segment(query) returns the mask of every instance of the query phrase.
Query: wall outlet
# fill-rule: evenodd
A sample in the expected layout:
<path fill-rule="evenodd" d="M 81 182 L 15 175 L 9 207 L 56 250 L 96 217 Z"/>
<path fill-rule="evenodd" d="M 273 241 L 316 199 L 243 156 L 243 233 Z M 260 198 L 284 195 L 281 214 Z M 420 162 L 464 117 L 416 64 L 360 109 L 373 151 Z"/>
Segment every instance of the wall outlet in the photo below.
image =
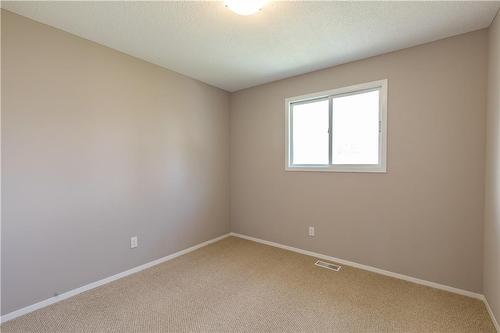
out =
<path fill-rule="evenodd" d="M 314 237 L 315 235 L 315 227 L 313 226 L 309 226 L 309 228 L 308 232 L 309 236 Z"/>
<path fill-rule="evenodd" d="M 136 248 L 138 245 L 138 240 L 137 236 L 133 236 L 132 238 L 131 236 L 130 243 L 130 247 L 132 248 Z"/>

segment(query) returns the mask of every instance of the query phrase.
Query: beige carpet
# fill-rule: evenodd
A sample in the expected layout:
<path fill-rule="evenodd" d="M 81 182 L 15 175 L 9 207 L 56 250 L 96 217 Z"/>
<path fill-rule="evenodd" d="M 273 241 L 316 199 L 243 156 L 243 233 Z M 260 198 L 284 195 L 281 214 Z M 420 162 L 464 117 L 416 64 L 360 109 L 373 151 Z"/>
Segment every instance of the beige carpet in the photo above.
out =
<path fill-rule="evenodd" d="M 1 333 L 22 332 L 214 332 L 470 332 L 496 332 L 481 301 L 344 266 L 340 273 L 314 266 L 314 258 L 236 238 L 231 237 L 173 260 L 8 322 L 1 327 Z"/>

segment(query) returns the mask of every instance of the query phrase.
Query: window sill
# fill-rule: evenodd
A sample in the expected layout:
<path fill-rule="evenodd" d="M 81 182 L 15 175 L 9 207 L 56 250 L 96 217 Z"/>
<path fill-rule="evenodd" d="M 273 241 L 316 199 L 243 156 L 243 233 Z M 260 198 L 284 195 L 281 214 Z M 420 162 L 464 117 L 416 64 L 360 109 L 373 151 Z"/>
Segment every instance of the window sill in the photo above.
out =
<path fill-rule="evenodd" d="M 284 171 L 307 172 L 330 172 L 353 173 L 387 173 L 387 170 L 385 166 L 376 165 L 364 165 L 354 166 L 350 165 L 350 166 L 345 165 L 343 166 L 324 166 L 326 167 L 316 166 L 307 167 L 301 166 L 286 166 Z"/>

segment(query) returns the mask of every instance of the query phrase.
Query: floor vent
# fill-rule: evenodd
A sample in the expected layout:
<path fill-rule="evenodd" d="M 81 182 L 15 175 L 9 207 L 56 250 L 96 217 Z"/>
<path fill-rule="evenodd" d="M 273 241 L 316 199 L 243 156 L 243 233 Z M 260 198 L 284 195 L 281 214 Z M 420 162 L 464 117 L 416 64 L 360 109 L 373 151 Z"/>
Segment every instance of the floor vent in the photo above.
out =
<path fill-rule="evenodd" d="M 316 261 L 315 265 L 332 270 L 336 271 L 340 271 L 341 267 L 341 266 L 331 263 L 330 263 L 323 261 L 319 260 L 317 261 Z"/>

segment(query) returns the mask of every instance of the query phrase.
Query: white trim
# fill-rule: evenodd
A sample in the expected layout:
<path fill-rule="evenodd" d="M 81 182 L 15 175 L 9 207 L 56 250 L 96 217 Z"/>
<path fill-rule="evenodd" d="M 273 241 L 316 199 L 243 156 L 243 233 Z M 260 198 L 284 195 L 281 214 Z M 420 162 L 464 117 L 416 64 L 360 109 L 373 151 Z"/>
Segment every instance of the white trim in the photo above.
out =
<path fill-rule="evenodd" d="M 237 237 L 272 246 L 310 256 L 320 259 L 327 260 L 341 264 L 372 272 L 391 277 L 438 289 L 470 297 L 477 299 L 484 300 L 484 296 L 481 294 L 445 285 L 421 279 L 397 273 L 366 265 L 326 255 L 289 246 L 240 234 L 231 232 L 231 236 Z"/>
<path fill-rule="evenodd" d="M 480 294 L 424 280 L 384 270 L 374 267 L 305 250 L 285 245 L 252 237 L 237 233 L 232 232 L 188 248 L 117 274 L 86 285 L 69 291 L 57 296 L 42 301 L 9 313 L 0 317 L 0 323 L 4 323 L 8 321 L 66 299 L 116 280 L 157 265 L 193 251 L 228 237 L 233 236 L 276 247 L 314 257 L 365 270 L 411 282 L 431 287 L 474 298 L 479 299 L 483 301 L 494 325 L 498 333 L 500 333 L 500 327 L 485 296 Z"/>
<path fill-rule="evenodd" d="M 8 321 L 58 302 L 103 285 L 119 279 L 141 271 L 173 259 L 223 239 L 230 236 L 230 232 L 226 234 L 218 237 L 201 243 L 180 251 L 174 253 L 128 270 L 100 280 L 66 292 L 20 309 L 4 315 L 0 317 L 0 323 L 4 323 Z"/>
<path fill-rule="evenodd" d="M 489 304 L 486 297 L 483 294 L 483 301 L 489 314 L 496 329 L 497 333 L 500 333 L 500 326 Z"/>
<path fill-rule="evenodd" d="M 473 298 L 483 301 L 490 317 L 498 333 L 500 333 L 500 326 L 485 296 L 481 294 L 453 287 L 413 277 L 389 271 L 343 259 L 341 259 L 330 256 L 285 245 L 237 233 L 231 232 L 230 235 L 236 237 L 287 250 L 321 259 L 326 260 L 368 271 L 395 278 L 414 283 L 430 287 Z"/>
<path fill-rule="evenodd" d="M 388 79 L 379 80 L 315 93 L 287 98 L 285 100 L 285 171 L 302 171 L 325 172 L 354 172 L 387 173 L 387 105 Z M 335 164 L 321 165 L 291 165 L 291 135 L 290 133 L 291 105 L 314 100 L 329 99 L 329 117 L 331 123 L 331 101 L 332 97 L 357 93 L 369 90 L 379 90 L 380 94 L 379 99 L 380 103 L 379 110 L 379 124 L 380 128 L 379 141 L 379 164 L 364 164 L 342 165 Z M 331 160 L 331 129 L 330 127 L 329 154 Z"/>

